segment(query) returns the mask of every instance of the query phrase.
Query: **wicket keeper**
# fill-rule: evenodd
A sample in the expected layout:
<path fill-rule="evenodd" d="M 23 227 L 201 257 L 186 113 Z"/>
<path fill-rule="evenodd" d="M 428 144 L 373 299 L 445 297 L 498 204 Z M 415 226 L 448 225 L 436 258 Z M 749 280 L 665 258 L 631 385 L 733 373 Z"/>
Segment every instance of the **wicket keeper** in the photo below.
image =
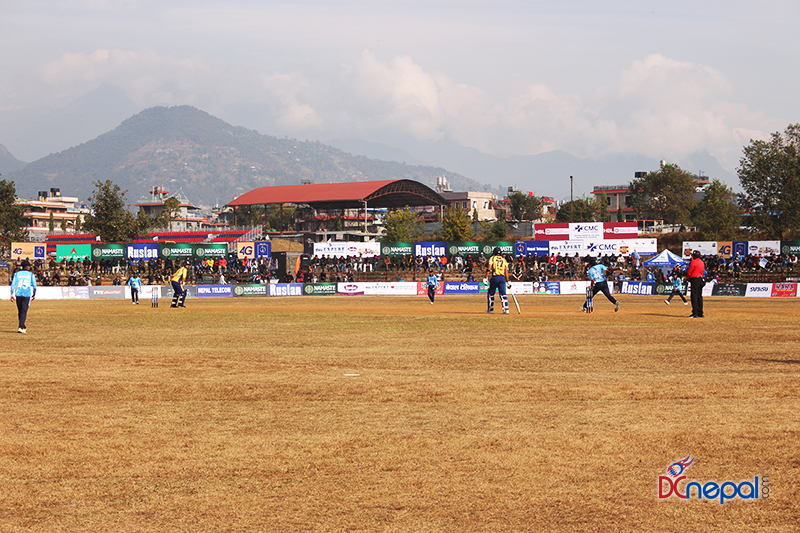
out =
<path fill-rule="evenodd" d="M 171 276 L 171 283 L 174 294 L 171 306 L 173 308 L 177 307 L 181 308 L 185 308 L 185 301 L 187 293 L 184 285 L 188 277 L 188 272 L 187 268 L 190 264 L 188 260 Z"/>
<path fill-rule="evenodd" d="M 487 264 L 487 270 L 486 277 L 489 281 L 489 286 L 487 294 L 488 302 L 488 306 L 487 313 L 493 313 L 494 307 L 494 296 L 495 292 L 499 292 L 502 304 L 503 314 L 509 314 L 509 308 L 506 290 L 508 275 L 508 264 L 505 258 L 502 256 L 500 247 L 494 247 L 492 255 Z"/>

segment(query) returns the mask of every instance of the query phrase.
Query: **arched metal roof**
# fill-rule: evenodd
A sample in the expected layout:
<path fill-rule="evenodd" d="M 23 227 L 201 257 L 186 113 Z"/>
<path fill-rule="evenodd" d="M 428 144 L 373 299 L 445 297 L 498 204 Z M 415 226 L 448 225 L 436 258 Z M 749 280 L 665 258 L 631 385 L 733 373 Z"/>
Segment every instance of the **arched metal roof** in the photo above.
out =
<path fill-rule="evenodd" d="M 447 201 L 433 189 L 421 183 L 411 180 L 392 180 L 299 185 L 264 187 L 247 192 L 227 204 L 233 207 L 285 203 L 306 204 L 317 209 L 342 209 L 363 207 L 365 201 L 372 207 L 399 208 L 410 206 L 448 205 Z"/>

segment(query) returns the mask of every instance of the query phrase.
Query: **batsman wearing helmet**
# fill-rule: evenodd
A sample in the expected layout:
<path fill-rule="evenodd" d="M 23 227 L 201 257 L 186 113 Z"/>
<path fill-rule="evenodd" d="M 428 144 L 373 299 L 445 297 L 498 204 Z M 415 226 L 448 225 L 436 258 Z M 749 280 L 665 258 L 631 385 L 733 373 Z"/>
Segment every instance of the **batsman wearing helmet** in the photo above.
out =
<path fill-rule="evenodd" d="M 487 264 L 487 271 L 486 275 L 489 286 L 487 295 L 488 301 L 488 307 L 487 312 L 492 313 L 494 309 L 494 296 L 495 292 L 499 292 L 502 304 L 504 314 L 509 314 L 509 309 L 506 291 L 508 272 L 508 264 L 506 260 L 502 255 L 500 247 L 495 247 L 491 256 Z"/>
<path fill-rule="evenodd" d="M 587 276 L 589 277 L 591 285 L 591 295 L 593 301 L 593 296 L 600 292 L 602 292 L 611 303 L 615 306 L 614 310 L 616 313 L 619 309 L 619 302 L 611 296 L 608 286 L 606 275 L 607 267 L 601 263 L 598 263 L 595 258 L 590 258 L 589 262 L 591 266 L 587 271 Z M 581 308 L 582 311 L 587 312 L 588 310 L 585 303 Z"/>
<path fill-rule="evenodd" d="M 187 260 L 171 277 L 171 283 L 173 290 L 174 296 L 170 307 L 174 308 L 176 307 L 185 308 L 185 301 L 187 292 L 184 286 L 188 276 L 188 271 L 189 261 Z"/>

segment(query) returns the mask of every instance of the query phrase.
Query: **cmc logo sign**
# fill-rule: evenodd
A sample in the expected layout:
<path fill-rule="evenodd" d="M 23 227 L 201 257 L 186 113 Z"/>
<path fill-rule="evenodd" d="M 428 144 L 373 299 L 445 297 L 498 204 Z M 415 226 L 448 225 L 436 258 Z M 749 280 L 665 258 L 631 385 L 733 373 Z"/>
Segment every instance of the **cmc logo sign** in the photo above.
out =
<path fill-rule="evenodd" d="M 739 499 L 746 500 L 769 499 L 769 476 L 756 476 L 751 480 L 746 480 L 738 482 L 730 481 L 724 481 L 720 483 L 715 481 L 700 482 L 687 480 L 687 476 L 682 474 L 694 463 L 694 458 L 688 457 L 678 460 L 667 467 L 667 475 L 658 476 L 658 500 L 664 500 L 673 496 L 685 500 L 698 499 L 717 500 L 721 505 L 730 500 Z"/>

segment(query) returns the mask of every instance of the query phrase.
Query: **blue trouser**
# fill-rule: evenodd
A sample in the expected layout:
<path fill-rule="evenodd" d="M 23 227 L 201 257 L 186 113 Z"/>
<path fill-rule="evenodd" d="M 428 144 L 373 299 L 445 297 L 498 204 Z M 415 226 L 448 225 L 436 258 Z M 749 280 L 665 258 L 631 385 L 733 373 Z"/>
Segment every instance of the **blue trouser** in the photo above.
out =
<path fill-rule="evenodd" d="M 609 290 L 608 285 L 606 280 L 598 282 L 595 282 L 594 286 L 592 289 L 592 296 L 596 295 L 598 292 L 602 292 L 606 297 L 612 304 L 616 304 L 616 300 L 612 297 Z"/>
<path fill-rule="evenodd" d="M 488 311 L 492 312 L 494 308 L 494 296 L 495 292 L 499 292 L 503 309 L 504 312 L 508 311 L 508 300 L 506 294 L 506 278 L 503 276 L 493 276 L 489 281 L 489 286 L 487 294 L 488 304 Z"/>
<path fill-rule="evenodd" d="M 24 329 L 26 328 L 26 323 L 27 313 L 29 308 L 30 302 L 30 297 L 18 296 L 15 299 L 18 311 L 19 328 Z"/>
<path fill-rule="evenodd" d="M 174 294 L 172 302 L 172 307 L 178 306 L 183 307 L 187 293 L 187 291 L 182 287 L 180 283 L 173 281 L 171 282 Z"/>

